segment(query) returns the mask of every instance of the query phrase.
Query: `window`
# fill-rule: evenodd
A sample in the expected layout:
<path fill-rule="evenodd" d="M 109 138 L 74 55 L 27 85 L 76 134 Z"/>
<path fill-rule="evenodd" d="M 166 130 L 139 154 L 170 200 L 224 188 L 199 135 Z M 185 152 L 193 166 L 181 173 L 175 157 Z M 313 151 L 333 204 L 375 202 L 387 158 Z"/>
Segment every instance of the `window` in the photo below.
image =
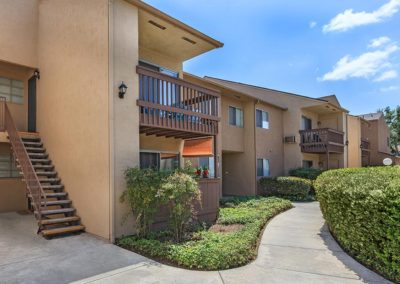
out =
<path fill-rule="evenodd" d="M 229 106 L 229 124 L 234 126 L 243 127 L 243 113 L 242 109 Z"/>
<path fill-rule="evenodd" d="M 11 153 L 7 153 L 9 154 L 0 154 L 0 178 L 7 178 L 20 177 L 19 170 L 16 166 L 15 162 Z"/>
<path fill-rule="evenodd" d="M 260 110 L 256 110 L 256 127 L 265 129 L 269 129 L 269 116 L 268 112 L 267 112 Z"/>
<path fill-rule="evenodd" d="M 179 154 L 162 153 L 148 152 L 141 152 L 140 155 L 140 168 L 143 169 L 152 168 L 152 169 L 165 171 L 172 170 L 179 168 Z"/>
<path fill-rule="evenodd" d="M 304 116 L 302 116 L 301 121 L 301 130 L 311 130 L 312 128 L 312 120 Z"/>
<path fill-rule="evenodd" d="M 266 177 L 270 176 L 270 173 L 269 160 L 265 159 L 257 159 L 257 176 L 260 177 Z"/>
<path fill-rule="evenodd" d="M 302 163 L 302 167 L 305 168 L 312 168 L 313 166 L 313 161 L 309 160 L 303 160 Z"/>
<path fill-rule="evenodd" d="M 18 104 L 23 104 L 24 90 L 24 83 L 21 81 L 7 78 L 3 77 L 0 77 L 0 97 L 4 97 L 9 102 L 15 103 Z"/>
<path fill-rule="evenodd" d="M 199 160 L 199 167 L 203 168 L 206 167 L 208 168 L 209 172 L 209 177 L 213 178 L 214 177 L 215 177 L 214 161 L 214 157 L 200 157 Z"/>

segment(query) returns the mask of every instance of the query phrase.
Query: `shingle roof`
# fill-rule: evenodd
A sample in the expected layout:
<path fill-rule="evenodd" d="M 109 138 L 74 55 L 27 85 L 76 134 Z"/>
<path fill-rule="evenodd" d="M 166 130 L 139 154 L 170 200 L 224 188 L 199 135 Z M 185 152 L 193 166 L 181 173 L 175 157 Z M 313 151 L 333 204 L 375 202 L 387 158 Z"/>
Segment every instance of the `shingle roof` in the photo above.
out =
<path fill-rule="evenodd" d="M 383 113 L 379 112 L 375 113 L 372 113 L 360 115 L 358 116 L 361 117 L 366 120 L 377 120 L 383 116 Z"/>

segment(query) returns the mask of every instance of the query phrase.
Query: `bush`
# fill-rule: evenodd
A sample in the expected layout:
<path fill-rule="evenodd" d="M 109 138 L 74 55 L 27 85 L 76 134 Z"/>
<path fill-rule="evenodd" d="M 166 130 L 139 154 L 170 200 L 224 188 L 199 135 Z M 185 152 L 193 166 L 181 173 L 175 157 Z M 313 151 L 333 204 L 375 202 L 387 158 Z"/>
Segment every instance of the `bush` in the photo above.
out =
<path fill-rule="evenodd" d="M 400 282 L 400 167 L 377 167 L 375 168 L 344 169 L 325 172 L 317 179 L 315 185 L 322 212 L 332 233 L 343 247 L 348 252 L 361 262 L 396 282 Z"/>
<path fill-rule="evenodd" d="M 159 193 L 160 197 L 168 204 L 170 215 L 170 224 L 171 228 L 174 233 L 175 240 L 179 242 L 181 241 L 184 233 L 185 227 L 194 214 L 194 201 L 200 201 L 200 191 L 196 180 L 184 173 L 177 172 L 166 178 Z"/>
<path fill-rule="evenodd" d="M 312 187 L 312 183 L 310 180 L 294 177 L 274 177 L 272 178 L 264 178 L 260 179 L 259 183 L 260 187 L 260 194 L 264 196 L 274 196 L 288 199 L 294 201 L 305 201 L 310 199 L 310 191 Z"/>
<path fill-rule="evenodd" d="M 289 171 L 289 175 L 292 176 L 306 179 L 315 180 L 323 171 L 319 169 L 311 168 L 299 168 L 295 169 L 292 169 Z"/>
<path fill-rule="evenodd" d="M 154 220 L 154 216 L 160 208 L 162 201 L 159 196 L 159 191 L 162 181 L 166 174 L 150 169 L 130 168 L 125 173 L 125 177 L 127 184 L 127 188 L 123 193 L 119 200 L 122 202 L 127 202 L 131 208 L 132 212 L 136 218 L 136 229 L 139 236 L 146 236 L 150 231 L 150 227 Z"/>
<path fill-rule="evenodd" d="M 238 230 L 230 232 L 217 232 L 210 230 L 204 230 L 193 233 L 191 240 L 181 243 L 176 243 L 169 241 L 165 241 L 168 232 L 153 234 L 146 238 L 141 238 L 137 236 L 126 237 L 118 241 L 119 246 L 153 257 L 160 258 L 178 265 L 189 268 L 205 270 L 213 270 L 226 269 L 240 266 L 249 262 L 254 259 L 257 253 L 257 243 L 261 232 L 266 223 L 274 216 L 285 210 L 289 209 L 292 205 L 289 201 L 276 198 L 260 198 L 255 200 L 249 200 L 239 204 L 234 208 L 224 208 L 220 209 L 220 217 L 217 222 L 222 225 L 242 224 L 242 227 Z"/>

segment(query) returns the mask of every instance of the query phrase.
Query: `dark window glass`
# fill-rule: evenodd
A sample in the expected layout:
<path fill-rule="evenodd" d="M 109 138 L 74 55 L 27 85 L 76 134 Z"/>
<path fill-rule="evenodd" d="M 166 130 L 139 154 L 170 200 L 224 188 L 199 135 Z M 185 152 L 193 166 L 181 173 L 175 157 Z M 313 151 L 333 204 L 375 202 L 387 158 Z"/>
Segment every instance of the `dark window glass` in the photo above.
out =
<path fill-rule="evenodd" d="M 142 169 L 146 169 L 150 168 L 158 170 L 160 165 L 159 164 L 159 156 L 161 156 L 157 153 L 153 153 L 141 152 L 140 155 L 140 168 Z"/>
<path fill-rule="evenodd" d="M 301 124 L 302 130 L 311 130 L 312 128 L 312 120 L 304 116 L 302 116 L 302 126 Z"/>
<path fill-rule="evenodd" d="M 269 116 L 268 112 L 267 112 L 260 110 L 256 110 L 256 127 L 265 129 L 269 129 Z"/>
<path fill-rule="evenodd" d="M 303 160 L 302 165 L 303 163 L 303 168 L 312 168 L 313 166 L 313 161 L 307 160 Z"/>

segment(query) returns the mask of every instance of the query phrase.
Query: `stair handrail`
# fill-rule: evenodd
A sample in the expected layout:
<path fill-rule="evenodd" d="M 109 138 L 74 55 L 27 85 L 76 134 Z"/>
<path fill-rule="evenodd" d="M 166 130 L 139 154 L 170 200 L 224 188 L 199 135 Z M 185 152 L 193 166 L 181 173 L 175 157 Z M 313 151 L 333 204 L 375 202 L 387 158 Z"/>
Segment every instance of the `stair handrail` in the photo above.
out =
<path fill-rule="evenodd" d="M 14 122 L 10 111 L 7 104 L 4 100 L 0 100 L 0 109 L 3 109 L 4 111 L 3 115 L 4 127 L 7 132 L 13 151 L 17 159 L 21 169 L 24 179 L 26 183 L 28 192 L 32 197 L 33 202 L 33 206 L 37 213 L 38 220 L 41 220 L 42 212 L 42 208 L 47 208 L 46 196 L 42 186 L 34 168 Z"/>
<path fill-rule="evenodd" d="M 0 96 L 0 132 L 1 132 L 5 131 L 5 109 L 6 99 L 7 98 Z"/>

